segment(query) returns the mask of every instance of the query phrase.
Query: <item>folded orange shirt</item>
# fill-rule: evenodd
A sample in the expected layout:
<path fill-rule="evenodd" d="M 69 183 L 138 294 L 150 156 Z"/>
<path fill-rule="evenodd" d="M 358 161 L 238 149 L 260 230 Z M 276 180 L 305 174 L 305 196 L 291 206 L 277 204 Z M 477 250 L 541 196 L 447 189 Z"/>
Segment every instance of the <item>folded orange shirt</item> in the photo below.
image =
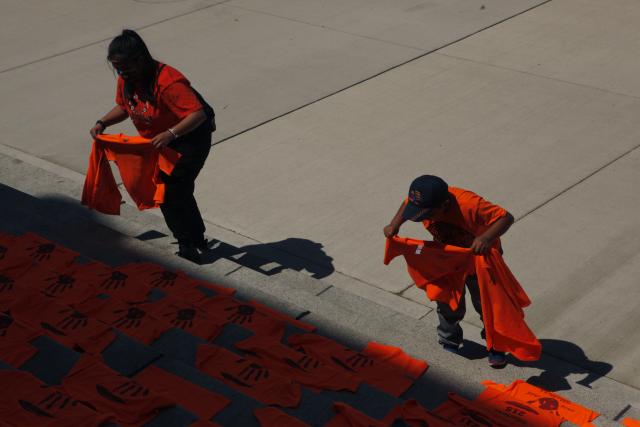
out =
<path fill-rule="evenodd" d="M 324 426 L 327 427 L 386 427 L 387 425 L 384 421 L 376 420 L 368 416 L 346 404 L 342 403 L 334 403 L 333 408 L 337 414 Z"/>
<path fill-rule="evenodd" d="M 72 264 L 74 259 L 80 254 L 41 237 L 33 233 L 26 233 L 18 237 L 5 234 L 0 236 L 0 274 L 10 274 L 17 276 L 33 268 L 63 268 Z M 2 285 L 0 282 L 0 290 Z"/>
<path fill-rule="evenodd" d="M 18 368 L 37 353 L 37 349 L 29 344 L 29 341 L 41 335 L 37 330 L 23 324 L 15 319 L 10 312 L 0 312 L 0 360 L 11 366 Z"/>
<path fill-rule="evenodd" d="M 150 344 L 172 327 L 169 324 L 161 321 L 150 313 L 148 303 L 136 304 L 132 304 L 121 301 L 114 298 L 104 299 L 94 297 L 74 306 L 77 310 L 89 317 L 95 318 L 104 323 L 117 329 L 126 335 L 142 342 L 146 344 Z"/>
<path fill-rule="evenodd" d="M 157 207 L 164 202 L 164 186 L 159 175 L 161 171 L 170 175 L 181 155 L 168 147 L 158 149 L 152 146 L 149 139 L 133 136 L 119 135 L 98 135 L 94 141 L 91 153 L 82 195 L 82 204 L 106 214 L 119 215 L 122 198 L 108 162 L 115 160 L 124 186 L 140 210 Z"/>
<path fill-rule="evenodd" d="M 45 385 L 29 373 L 17 371 L 0 371 L 0 419 L 8 424 L 3 425 L 26 427 L 34 426 L 43 427 L 59 427 L 66 426 L 89 427 L 98 427 L 104 425 L 114 417 L 110 414 L 98 413 L 83 401 L 84 399 L 77 400 L 68 395 L 61 387 Z"/>
<path fill-rule="evenodd" d="M 65 391 L 74 398 L 86 402 L 100 412 L 114 414 L 118 424 L 124 427 L 139 426 L 155 418 L 161 409 L 174 406 L 175 402 L 164 396 L 152 391 L 135 380 L 118 374 L 102 363 L 101 359 L 86 355 L 83 355 L 77 362 L 69 374 L 63 379 L 62 386 Z"/>
<path fill-rule="evenodd" d="M 235 298 L 224 295 L 203 299 L 197 305 L 203 309 L 211 318 L 218 319 L 222 323 L 233 323 L 249 329 L 262 336 L 282 337 L 287 323 L 298 328 L 308 331 L 313 331 L 315 327 L 276 311 L 255 301 L 241 301 Z"/>
<path fill-rule="evenodd" d="M 276 408 L 270 407 L 255 409 L 253 413 L 261 427 L 309 427 L 307 424 L 294 417 L 291 416 Z"/>
<path fill-rule="evenodd" d="M 38 292 L 34 291 L 23 296 L 11 307 L 11 311 L 16 319 L 34 329 L 41 331 L 68 348 L 72 349 L 79 348 L 88 353 L 94 354 L 102 352 L 117 337 L 111 328 L 98 320 L 87 316 L 69 305 L 64 305 Z"/>
<path fill-rule="evenodd" d="M 214 377 L 232 388 L 265 404 L 286 407 L 295 407 L 299 404 L 301 397 L 301 389 L 300 385 L 261 364 L 239 356 L 221 347 L 213 345 L 200 345 L 197 351 L 196 366 L 205 373 Z"/>
<path fill-rule="evenodd" d="M 400 349 L 375 343 L 369 343 L 362 352 L 355 351 L 323 336 L 309 333 L 310 334 L 295 334 L 288 338 L 289 345 L 329 366 L 352 375 L 366 383 L 395 396 L 399 396 L 409 388 L 413 383 L 427 368 L 426 362 L 411 358 Z"/>
<path fill-rule="evenodd" d="M 384 421 L 388 426 L 392 426 L 396 420 L 401 419 L 410 427 L 422 427 L 426 426 L 431 427 L 453 427 L 454 424 L 430 412 L 420 405 L 415 399 L 411 399 L 398 406 L 385 416 Z"/>
<path fill-rule="evenodd" d="M 478 277 L 487 347 L 499 351 L 509 352 L 519 359 L 525 361 L 539 360 L 541 352 L 541 344 L 524 321 L 524 308 L 530 304 L 529 298 L 509 269 L 498 250 L 492 247 L 484 256 L 475 256 L 470 249 L 426 241 L 399 237 L 394 237 L 386 240 L 384 263 L 388 264 L 396 256 L 402 255 L 405 259 L 409 273 L 417 286 L 426 290 L 428 298 L 447 304 L 455 310 L 463 294 L 465 277 L 475 271 Z"/>
<path fill-rule="evenodd" d="M 165 395 L 190 412 L 205 420 L 210 419 L 224 409 L 231 402 L 227 398 L 197 385 L 157 367 L 153 365 L 147 367 L 135 376 L 136 380 L 154 392 Z"/>
<path fill-rule="evenodd" d="M 260 363 L 305 386 L 318 390 L 333 390 L 337 391 L 346 390 L 354 392 L 357 390 L 360 380 L 353 375 L 342 370 L 322 362 L 312 356 L 282 344 L 277 340 L 270 337 L 254 336 L 238 343 L 234 346 L 249 354 L 248 358 Z"/>
<path fill-rule="evenodd" d="M 517 380 L 508 386 L 488 381 L 482 383 L 487 387 L 474 401 L 488 407 L 507 417 L 512 418 L 520 425 L 533 427 L 544 426 L 558 426 L 565 420 L 578 425 L 583 425 L 592 421 L 600 415 L 596 412 L 568 400 L 555 393 L 547 391 L 521 380 Z"/>
<path fill-rule="evenodd" d="M 512 419 L 503 416 L 489 407 L 466 399 L 450 391 L 448 396 L 448 400 L 436 408 L 432 412 L 437 416 L 447 420 L 456 426 L 481 427 L 512 427 L 515 425 Z M 535 426 L 538 427 L 548 427 L 545 425 Z"/>

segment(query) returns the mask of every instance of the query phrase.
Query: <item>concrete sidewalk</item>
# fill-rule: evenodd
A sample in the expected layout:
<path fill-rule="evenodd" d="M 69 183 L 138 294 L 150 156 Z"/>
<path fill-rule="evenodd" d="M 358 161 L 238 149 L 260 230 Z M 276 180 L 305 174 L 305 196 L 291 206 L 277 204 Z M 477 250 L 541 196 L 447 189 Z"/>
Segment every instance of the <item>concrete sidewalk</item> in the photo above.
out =
<path fill-rule="evenodd" d="M 98 1 L 63 0 L 52 10 L 33 10 L 30 2 L 12 2 L 3 8 L 0 77 L 0 95 L 10 106 L 0 119 L 0 142 L 78 173 L 84 172 L 88 151 L 87 128 L 112 105 L 115 81 L 104 60 L 106 42 L 124 26 L 140 28 L 154 55 L 184 71 L 217 109 L 220 128 L 214 150 L 198 182 L 198 199 L 213 236 L 234 247 L 253 246 L 252 250 L 310 272 L 327 284 L 419 318 L 429 314 L 431 306 L 412 285 L 400 261 L 385 268 L 381 262 L 384 241 L 382 231 L 406 193 L 411 178 L 433 172 L 455 185 L 471 189 L 508 208 L 519 220 L 504 240 L 508 262 L 534 301 L 526 316 L 550 353 L 574 363 L 601 362 L 613 366 L 608 377 L 640 389 L 640 316 L 637 280 L 640 269 L 638 197 L 640 90 L 635 52 L 640 6 L 632 0 L 478 1 L 328 1 L 315 5 L 287 0 L 186 1 L 175 3 L 118 2 L 108 8 Z M 426 236 L 417 225 L 403 227 L 402 235 Z M 113 131 L 134 132 L 129 124 Z"/>

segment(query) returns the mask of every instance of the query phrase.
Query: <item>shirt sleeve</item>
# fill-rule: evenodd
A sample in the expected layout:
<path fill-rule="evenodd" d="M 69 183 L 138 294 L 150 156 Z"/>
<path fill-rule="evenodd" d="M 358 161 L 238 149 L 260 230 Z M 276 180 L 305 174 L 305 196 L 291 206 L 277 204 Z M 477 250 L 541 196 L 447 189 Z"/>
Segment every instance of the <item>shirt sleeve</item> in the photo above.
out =
<path fill-rule="evenodd" d="M 197 98 L 189 85 L 184 82 L 178 81 L 168 86 L 161 94 L 161 99 L 165 106 L 180 119 L 182 119 L 192 113 L 201 110 L 203 107 Z"/>
<path fill-rule="evenodd" d="M 477 196 L 476 221 L 479 225 L 490 226 L 499 219 L 507 215 L 507 211 L 503 208 L 486 200 L 479 196 Z"/>

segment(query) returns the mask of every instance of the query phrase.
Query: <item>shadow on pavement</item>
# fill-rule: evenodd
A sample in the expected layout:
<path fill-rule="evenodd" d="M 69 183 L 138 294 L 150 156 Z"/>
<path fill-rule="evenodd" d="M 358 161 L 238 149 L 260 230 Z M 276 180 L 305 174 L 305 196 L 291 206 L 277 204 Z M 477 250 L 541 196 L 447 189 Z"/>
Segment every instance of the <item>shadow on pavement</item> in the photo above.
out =
<path fill-rule="evenodd" d="M 541 370 L 540 374 L 528 378 L 527 382 L 550 391 L 570 390 L 571 386 L 567 380 L 568 375 L 586 375 L 576 383 L 588 388 L 597 380 L 608 374 L 614 368 L 610 363 L 590 360 L 579 346 L 573 343 L 561 340 L 551 339 L 540 339 L 544 353 L 539 361 L 532 363 L 521 362 L 512 358 L 511 363 L 517 366 L 527 366 L 537 368 Z M 558 363 L 557 358 L 568 363 Z"/>
<path fill-rule="evenodd" d="M 305 270 L 311 274 L 313 278 L 320 279 L 328 276 L 335 271 L 332 262 L 333 258 L 329 256 L 324 252 L 322 244 L 300 238 L 287 238 L 287 239 L 275 242 L 250 245 L 238 247 L 216 240 L 209 242 L 209 250 L 202 255 L 202 264 L 212 263 L 221 258 L 227 259 L 247 268 L 268 276 L 277 274 L 287 269 L 294 270 L 299 272 Z"/>

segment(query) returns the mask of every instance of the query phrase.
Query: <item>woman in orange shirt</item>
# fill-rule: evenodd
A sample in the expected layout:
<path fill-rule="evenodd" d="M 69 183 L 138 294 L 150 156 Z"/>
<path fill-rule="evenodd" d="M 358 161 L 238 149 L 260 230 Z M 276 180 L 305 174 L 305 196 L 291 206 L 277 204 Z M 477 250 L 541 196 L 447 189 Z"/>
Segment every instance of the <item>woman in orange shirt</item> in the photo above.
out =
<path fill-rule="evenodd" d="M 140 135 L 151 140 L 152 145 L 158 148 L 167 146 L 179 152 L 181 157 L 171 175 L 161 174 L 165 187 L 164 203 L 160 207 L 166 222 L 179 244 L 178 255 L 195 262 L 201 262 L 198 250 L 207 247 L 204 235 L 205 227 L 193 193 L 195 181 L 210 151 L 212 125 L 205 112 L 205 107 L 185 76 L 177 70 L 154 59 L 140 36 L 133 30 L 125 30 L 109 43 L 107 59 L 118 75 L 115 106 L 95 123 L 89 132 L 93 137 L 105 131 L 107 127 L 131 118 Z"/>

